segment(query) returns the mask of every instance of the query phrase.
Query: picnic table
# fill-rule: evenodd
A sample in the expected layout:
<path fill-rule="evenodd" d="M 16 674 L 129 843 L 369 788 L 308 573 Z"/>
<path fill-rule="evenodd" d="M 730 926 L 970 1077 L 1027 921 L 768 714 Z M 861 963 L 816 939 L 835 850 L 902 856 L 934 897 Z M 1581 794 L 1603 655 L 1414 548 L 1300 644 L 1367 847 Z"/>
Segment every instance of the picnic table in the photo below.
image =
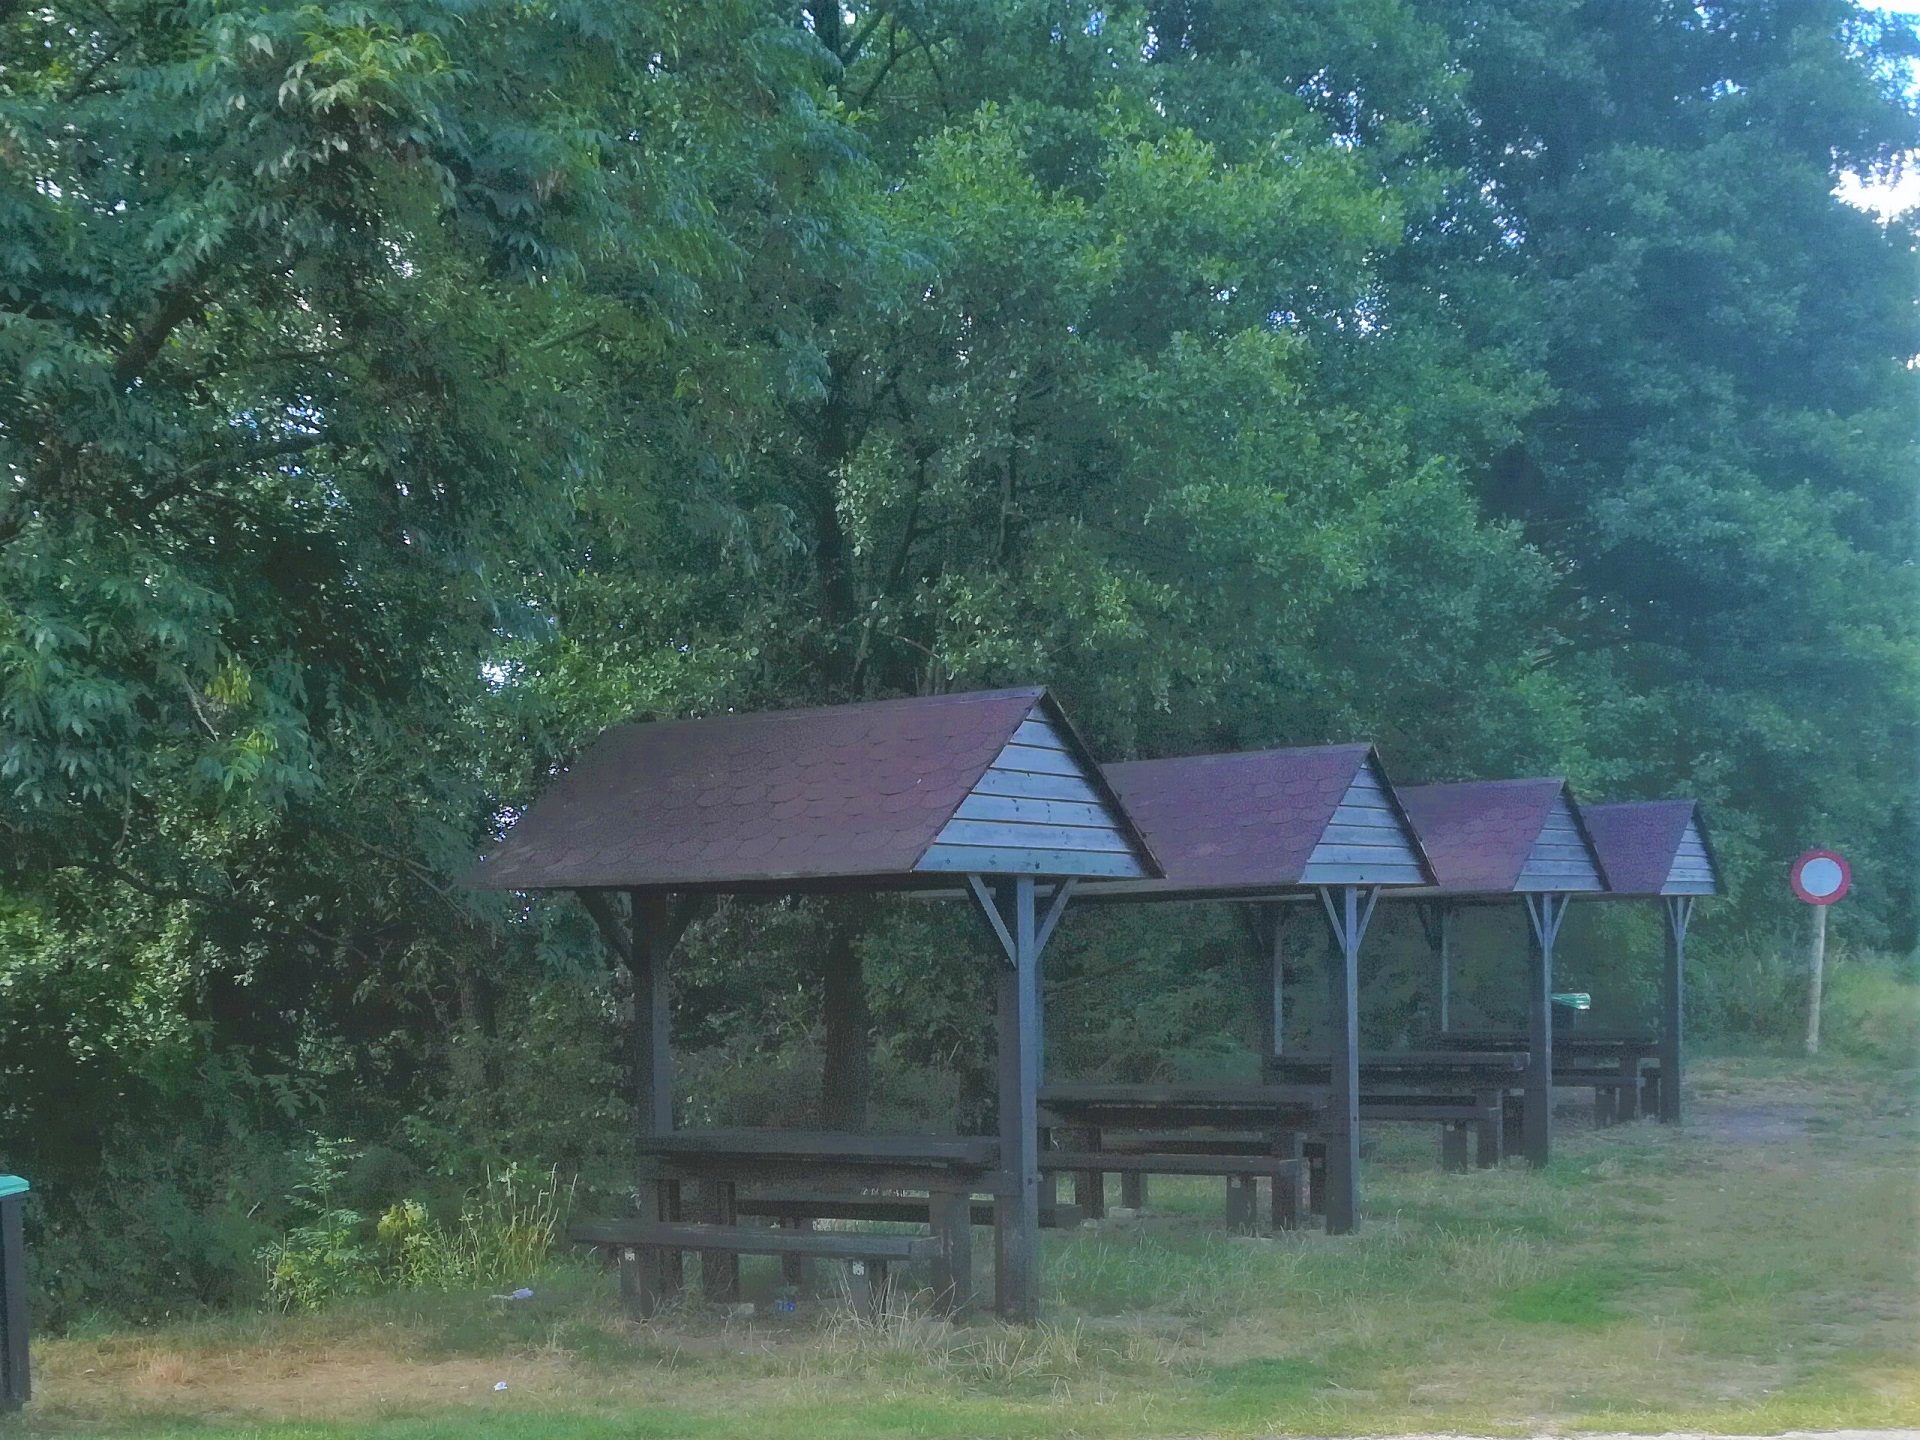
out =
<path fill-rule="evenodd" d="M 1269 1183 L 1272 1223 L 1277 1230 L 1299 1225 L 1307 1167 L 1305 1138 L 1325 1132 L 1332 1101 L 1331 1086 L 1180 1084 L 1125 1084 L 1069 1082 L 1041 1086 L 1039 1120 L 1054 1147 L 1041 1152 L 1043 1173 L 1074 1175 L 1076 1205 L 1090 1217 L 1104 1215 L 1104 1176 L 1110 1172 L 1121 1175 L 1123 1203 L 1136 1208 L 1145 1202 L 1145 1178 L 1152 1174 L 1219 1175 L 1228 1181 L 1228 1223 L 1250 1225 L 1257 1206 L 1256 1186 L 1263 1179 Z M 1183 1133 L 1145 1149 L 1128 1136 L 1173 1129 Z"/>
<path fill-rule="evenodd" d="M 1305 1198 L 1314 1213 L 1323 1213 L 1326 1197 L 1325 1131 L 1333 1093 L 1322 1061 L 1316 1083 L 1242 1085 L 1199 1083 L 1100 1084 L 1064 1083 L 1042 1086 L 1040 1122 L 1053 1136 L 1072 1135 L 1080 1146 L 1076 1152 L 1043 1154 L 1043 1167 L 1076 1173 L 1075 1204 L 1091 1218 L 1104 1214 L 1104 1174 L 1120 1173 L 1124 1205 L 1143 1204 L 1148 1174 L 1222 1174 L 1228 1181 L 1227 1223 L 1251 1224 L 1256 1204 L 1252 1186 L 1262 1177 L 1273 1185 L 1273 1223 L 1277 1229 L 1296 1225 Z M 1465 1170 L 1470 1137 L 1482 1168 L 1498 1164 L 1504 1150 L 1503 1095 L 1500 1083 L 1439 1089 L 1364 1082 L 1359 1108 L 1361 1121 L 1437 1124 L 1441 1129 L 1441 1160 L 1446 1169 Z M 1287 1160 L 1290 1173 L 1275 1173 L 1247 1164 L 1249 1156 Z M 1509 1057 L 1494 1062 L 1502 1079 L 1514 1071 Z"/>
<path fill-rule="evenodd" d="M 1553 1085 L 1594 1089 L 1596 1124 L 1605 1125 L 1659 1112 L 1661 1039 L 1657 1034 L 1578 1032 L 1554 1037 Z M 1442 1050 L 1525 1053 L 1529 1041 L 1524 1033 L 1494 1030 L 1447 1031 L 1431 1037 L 1429 1043 Z"/>
<path fill-rule="evenodd" d="M 999 1168 L 999 1142 L 993 1138 L 861 1134 L 797 1130 L 723 1129 L 646 1135 L 638 1144 L 641 1180 L 658 1185 L 663 1216 L 578 1224 L 568 1232 L 575 1242 L 614 1249 L 621 1261 L 623 1289 L 648 1311 L 684 1287 L 683 1253 L 700 1254 L 702 1289 L 708 1301 L 731 1303 L 739 1296 L 739 1257 L 745 1253 L 779 1256 L 790 1281 L 809 1258 L 847 1260 L 856 1300 L 880 1304 L 891 1265 L 929 1261 L 936 1304 L 949 1311 L 963 1309 L 972 1298 L 971 1229 L 975 1193 L 1006 1196 L 1014 1184 Z M 927 1236 L 813 1231 L 812 1221 L 856 1202 L 863 1191 L 888 1192 L 894 1215 L 912 1206 L 929 1227 Z M 801 1203 L 775 1210 L 776 1226 L 741 1224 L 740 1186 L 799 1183 L 820 1194 L 820 1216 Z M 687 1206 L 682 1188 L 690 1183 L 696 1190 L 694 1205 Z"/>

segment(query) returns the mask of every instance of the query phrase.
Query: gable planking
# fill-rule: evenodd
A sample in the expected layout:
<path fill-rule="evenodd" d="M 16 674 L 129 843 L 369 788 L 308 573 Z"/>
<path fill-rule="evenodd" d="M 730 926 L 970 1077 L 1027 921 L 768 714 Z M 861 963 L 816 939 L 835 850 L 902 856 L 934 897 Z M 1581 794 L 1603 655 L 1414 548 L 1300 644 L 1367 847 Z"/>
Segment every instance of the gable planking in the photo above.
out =
<path fill-rule="evenodd" d="M 1409 831 L 1370 758 L 1364 758 L 1348 788 L 1307 861 L 1300 878 L 1302 884 L 1421 884 L 1427 880 Z"/>
<path fill-rule="evenodd" d="M 1088 778 L 1082 762 L 1056 726 L 1037 704 L 917 863 L 916 870 L 1141 878 L 1149 874 L 1111 803 Z"/>
<path fill-rule="evenodd" d="M 1695 819 L 1689 818 L 1665 883 L 1662 888 L 1663 894 L 1717 894 L 1717 882 L 1712 860 Z"/>
<path fill-rule="evenodd" d="M 1522 867 L 1514 890 L 1526 892 L 1597 892 L 1607 889 L 1593 852 L 1574 815 L 1564 789 L 1554 800 L 1543 826 Z"/>

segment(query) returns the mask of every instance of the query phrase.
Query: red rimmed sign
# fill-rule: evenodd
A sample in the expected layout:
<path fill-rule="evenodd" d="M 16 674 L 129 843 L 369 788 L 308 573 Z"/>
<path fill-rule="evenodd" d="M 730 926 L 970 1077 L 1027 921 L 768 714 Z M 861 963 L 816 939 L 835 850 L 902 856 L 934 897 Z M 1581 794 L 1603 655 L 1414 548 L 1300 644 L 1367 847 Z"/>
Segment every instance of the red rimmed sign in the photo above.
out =
<path fill-rule="evenodd" d="M 1850 865 L 1843 856 L 1830 850 L 1816 849 L 1805 852 L 1794 861 L 1790 871 L 1790 884 L 1797 897 L 1808 904 L 1819 906 L 1830 905 L 1845 897 L 1851 887 Z"/>

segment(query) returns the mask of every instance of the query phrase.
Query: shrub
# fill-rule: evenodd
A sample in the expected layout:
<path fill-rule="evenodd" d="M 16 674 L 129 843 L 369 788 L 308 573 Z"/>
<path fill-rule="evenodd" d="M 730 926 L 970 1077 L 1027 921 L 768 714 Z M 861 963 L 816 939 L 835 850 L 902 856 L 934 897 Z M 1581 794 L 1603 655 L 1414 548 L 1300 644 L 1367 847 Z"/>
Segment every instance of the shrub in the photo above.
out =
<path fill-rule="evenodd" d="M 466 1195 L 456 1218 L 448 1224 L 437 1221 L 423 1202 L 409 1196 L 389 1205 L 377 1221 L 339 1201 L 342 1186 L 357 1155 L 343 1142 L 322 1140 L 311 1149 L 306 1176 L 296 1188 L 296 1199 L 306 1218 L 259 1253 L 267 1268 L 270 1295 L 290 1309 L 315 1309 L 337 1299 L 393 1288 L 443 1289 L 475 1285 L 523 1283 L 545 1271 L 574 1195 L 574 1185 L 560 1186 L 556 1169 L 532 1173 L 513 1163 L 488 1171 L 484 1182 Z"/>

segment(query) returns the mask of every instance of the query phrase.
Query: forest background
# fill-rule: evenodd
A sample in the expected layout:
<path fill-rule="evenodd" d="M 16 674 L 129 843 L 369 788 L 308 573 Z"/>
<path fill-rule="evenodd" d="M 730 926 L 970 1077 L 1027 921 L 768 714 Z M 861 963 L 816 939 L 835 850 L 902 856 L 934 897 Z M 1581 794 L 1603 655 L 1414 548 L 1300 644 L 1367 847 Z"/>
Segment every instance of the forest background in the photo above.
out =
<path fill-rule="evenodd" d="M 1778 1037 L 1799 1023 L 1799 927 L 1782 867 L 1811 843 L 1852 856 L 1856 894 L 1833 917 L 1841 953 L 1912 957 L 1916 941 L 1915 224 L 1837 200 L 1844 177 L 1887 178 L 1918 145 L 1908 26 L 1838 0 L 1218 0 L 1091 6 L 1058 0 L 331 0 L 331 4 L 0 0 L 0 1167 L 28 1174 L 43 1320 L 249 1302 L 264 1288 L 263 1247 L 325 1206 L 367 1216 L 407 1194 L 456 1197 L 504 1162 L 551 1167 L 617 1204 L 627 998 L 576 904 L 472 895 L 459 879 L 490 835 L 609 722 L 1045 681 L 1103 759 L 1374 738 L 1401 781 L 1564 772 L 1584 798 L 1701 797 L 1730 891 L 1701 912 L 1688 1000 L 1699 1031 Z M 690 935 L 675 994 L 685 1119 L 979 1124 L 989 1103 L 989 942 L 958 909 L 847 903 L 725 906 Z M 1197 909 L 1081 915 L 1050 955 L 1049 1064 L 1088 1077 L 1232 1073 L 1258 1035 L 1232 917 Z M 1562 972 L 1611 1022 L 1644 1022 L 1659 945 L 1652 914 L 1585 909 Z M 1365 961 L 1367 1033 L 1386 1044 L 1432 1026 L 1417 939 L 1396 919 Z M 1519 920 L 1505 916 L 1465 946 L 1468 1013 L 1511 1020 Z M 868 1072 L 820 1076 L 822 994 L 872 1045 Z M 1309 1042 L 1317 944 L 1303 918 L 1293 945 Z"/>

